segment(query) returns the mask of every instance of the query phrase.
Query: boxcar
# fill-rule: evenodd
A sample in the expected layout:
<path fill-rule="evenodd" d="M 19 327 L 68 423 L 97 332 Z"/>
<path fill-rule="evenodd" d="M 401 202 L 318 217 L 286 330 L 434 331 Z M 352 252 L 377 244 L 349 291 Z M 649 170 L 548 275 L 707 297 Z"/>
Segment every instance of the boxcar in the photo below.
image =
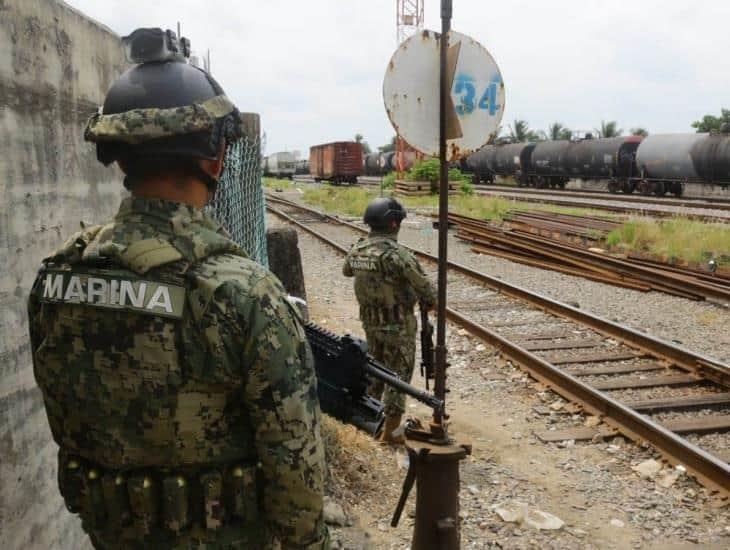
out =
<path fill-rule="evenodd" d="M 361 143 L 349 142 L 334 142 L 310 147 L 309 165 L 310 173 L 316 181 L 326 180 L 336 184 L 345 183 L 357 183 L 357 176 L 363 175 L 363 157 Z"/>

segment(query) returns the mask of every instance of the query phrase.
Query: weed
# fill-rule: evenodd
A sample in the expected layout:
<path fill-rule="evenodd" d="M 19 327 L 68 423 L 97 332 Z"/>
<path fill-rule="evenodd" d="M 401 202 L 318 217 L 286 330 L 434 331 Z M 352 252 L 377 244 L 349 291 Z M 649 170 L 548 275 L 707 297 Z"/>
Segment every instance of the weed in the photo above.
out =
<path fill-rule="evenodd" d="M 295 187 L 295 183 L 290 180 L 286 179 L 282 179 L 267 177 L 262 178 L 263 188 L 270 189 L 280 191 L 287 191 Z"/>
<path fill-rule="evenodd" d="M 609 233 L 606 242 L 609 246 L 622 246 L 630 250 L 644 252 L 673 261 L 705 262 L 714 257 L 720 265 L 730 265 L 724 256 L 730 249 L 730 228 L 722 224 L 710 224 L 678 217 L 659 221 L 651 220 L 632 220 L 625 223 L 619 228 Z"/>
<path fill-rule="evenodd" d="M 325 184 L 316 188 L 306 188 L 303 195 L 303 200 L 309 204 L 320 208 L 327 212 L 334 213 L 339 213 L 358 217 L 362 215 L 369 202 L 377 195 L 377 192 L 358 187 L 342 187 Z"/>
<path fill-rule="evenodd" d="M 385 189 L 390 189 L 394 188 L 395 182 L 397 176 L 395 172 L 391 172 L 387 174 L 382 178 L 382 187 Z"/>

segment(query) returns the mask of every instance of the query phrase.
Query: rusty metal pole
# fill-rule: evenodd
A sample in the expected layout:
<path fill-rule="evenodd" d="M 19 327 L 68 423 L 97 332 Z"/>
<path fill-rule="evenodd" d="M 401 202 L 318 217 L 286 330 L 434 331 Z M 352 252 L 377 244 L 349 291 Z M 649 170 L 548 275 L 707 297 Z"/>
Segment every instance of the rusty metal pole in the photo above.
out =
<path fill-rule="evenodd" d="M 459 462 L 472 452 L 469 444 L 459 444 L 448 436 L 445 423 L 445 407 L 440 411 L 435 411 L 429 431 L 420 430 L 414 426 L 406 428 L 406 445 L 409 455 L 409 473 L 404 483 L 403 492 L 391 525 L 396 525 L 409 491 L 415 481 L 417 493 L 412 550 L 460 550 L 459 489 Z M 439 146 L 440 173 L 438 295 L 436 360 L 435 369 L 434 394 L 445 403 L 447 357 L 446 340 L 447 256 L 448 232 L 448 200 L 449 194 L 447 152 L 448 109 L 453 108 L 450 99 L 453 74 L 448 69 L 448 34 L 450 30 L 452 10 L 452 0 L 441 0 L 442 29 L 440 43 Z"/>
<path fill-rule="evenodd" d="M 448 199 L 449 195 L 446 138 L 446 125 L 448 102 L 451 84 L 447 72 L 448 34 L 451 25 L 452 7 L 452 0 L 441 0 L 441 14 L 442 26 L 440 46 L 440 84 L 439 107 L 439 149 L 440 171 L 439 224 L 439 233 L 438 254 L 439 258 L 438 273 L 437 342 L 435 348 L 435 356 L 436 362 L 435 369 L 434 392 L 437 397 L 445 402 L 446 384 L 446 309 L 447 287 L 447 255 L 448 233 Z M 443 418 L 434 418 L 434 424 L 442 424 Z"/>
<path fill-rule="evenodd" d="M 415 471 L 416 487 L 417 492 L 415 522 L 411 550 L 460 550 L 459 490 L 460 481 L 459 474 L 459 463 L 471 453 L 471 445 L 436 445 L 426 442 L 411 441 L 407 446 L 410 460 Z"/>

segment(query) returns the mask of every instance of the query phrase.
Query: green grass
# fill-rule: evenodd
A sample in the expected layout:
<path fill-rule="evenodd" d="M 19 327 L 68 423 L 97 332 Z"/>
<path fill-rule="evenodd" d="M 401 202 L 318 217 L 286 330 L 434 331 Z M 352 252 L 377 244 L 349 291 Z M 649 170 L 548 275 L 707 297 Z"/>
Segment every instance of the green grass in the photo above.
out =
<path fill-rule="evenodd" d="M 280 179 L 268 177 L 264 177 L 262 180 L 264 188 L 267 189 L 282 191 L 287 191 L 292 189 L 297 186 L 293 181 L 286 179 Z"/>
<path fill-rule="evenodd" d="M 730 266 L 730 227 L 723 224 L 712 224 L 681 218 L 654 221 L 634 220 L 625 223 L 619 228 L 609 233 L 606 241 L 607 245 L 629 251 L 638 251 L 647 253 L 673 261 L 683 261 L 703 263 L 714 257 L 720 265 Z"/>
<path fill-rule="evenodd" d="M 605 213 L 589 209 L 571 208 L 548 205 L 535 205 L 529 208 L 525 207 L 524 203 L 496 197 L 486 197 L 469 194 L 470 188 L 466 187 L 467 193 L 449 196 L 449 208 L 451 212 L 484 220 L 501 221 L 509 210 L 536 210 L 579 215 L 600 215 Z M 320 208 L 329 213 L 337 213 L 358 217 L 362 215 L 368 203 L 379 194 L 379 190 L 369 190 L 359 187 L 344 187 L 325 184 L 317 188 L 304 188 L 303 200 L 310 205 Z M 438 195 L 429 195 L 418 197 L 397 197 L 408 209 L 418 208 L 438 211 Z M 385 190 L 386 196 L 390 196 L 390 190 Z"/>
<path fill-rule="evenodd" d="M 730 227 L 722 224 L 711 224 L 680 218 L 659 221 L 631 220 L 607 235 L 606 245 L 625 251 L 639 251 L 676 261 L 705 262 L 713 256 L 722 266 L 730 266 Z M 450 212 L 485 220 L 501 221 L 509 210 L 538 211 L 586 216 L 601 216 L 608 219 L 620 220 L 620 217 L 600 210 L 537 204 L 532 204 L 528 207 L 523 203 L 496 197 L 488 197 L 463 194 L 449 197 Z M 304 188 L 303 201 L 330 213 L 337 213 L 359 218 L 371 200 L 379 194 L 379 190 L 369 190 L 359 187 L 343 187 L 324 184 L 317 188 Z M 398 197 L 407 209 L 438 211 L 438 195 L 419 197 Z M 390 191 L 386 189 L 386 195 L 390 196 Z"/>
<path fill-rule="evenodd" d="M 316 188 L 309 187 L 304 190 L 303 199 L 307 204 L 317 207 L 329 213 L 335 213 L 358 217 L 362 216 L 368 204 L 374 197 L 378 196 L 378 192 L 359 187 L 343 187 L 324 184 Z"/>

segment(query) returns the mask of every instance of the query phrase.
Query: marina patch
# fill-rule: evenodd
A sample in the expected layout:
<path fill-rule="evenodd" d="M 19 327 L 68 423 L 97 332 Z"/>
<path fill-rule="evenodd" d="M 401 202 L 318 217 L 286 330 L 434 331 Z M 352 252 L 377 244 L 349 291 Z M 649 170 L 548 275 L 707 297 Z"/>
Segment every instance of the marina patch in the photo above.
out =
<path fill-rule="evenodd" d="M 141 313 L 176 318 L 182 318 L 185 300 L 185 287 L 127 277 L 115 277 L 110 275 L 77 273 L 65 271 L 47 270 L 39 286 L 40 300 L 44 302 L 77 304 L 114 309 L 123 309 Z"/>

